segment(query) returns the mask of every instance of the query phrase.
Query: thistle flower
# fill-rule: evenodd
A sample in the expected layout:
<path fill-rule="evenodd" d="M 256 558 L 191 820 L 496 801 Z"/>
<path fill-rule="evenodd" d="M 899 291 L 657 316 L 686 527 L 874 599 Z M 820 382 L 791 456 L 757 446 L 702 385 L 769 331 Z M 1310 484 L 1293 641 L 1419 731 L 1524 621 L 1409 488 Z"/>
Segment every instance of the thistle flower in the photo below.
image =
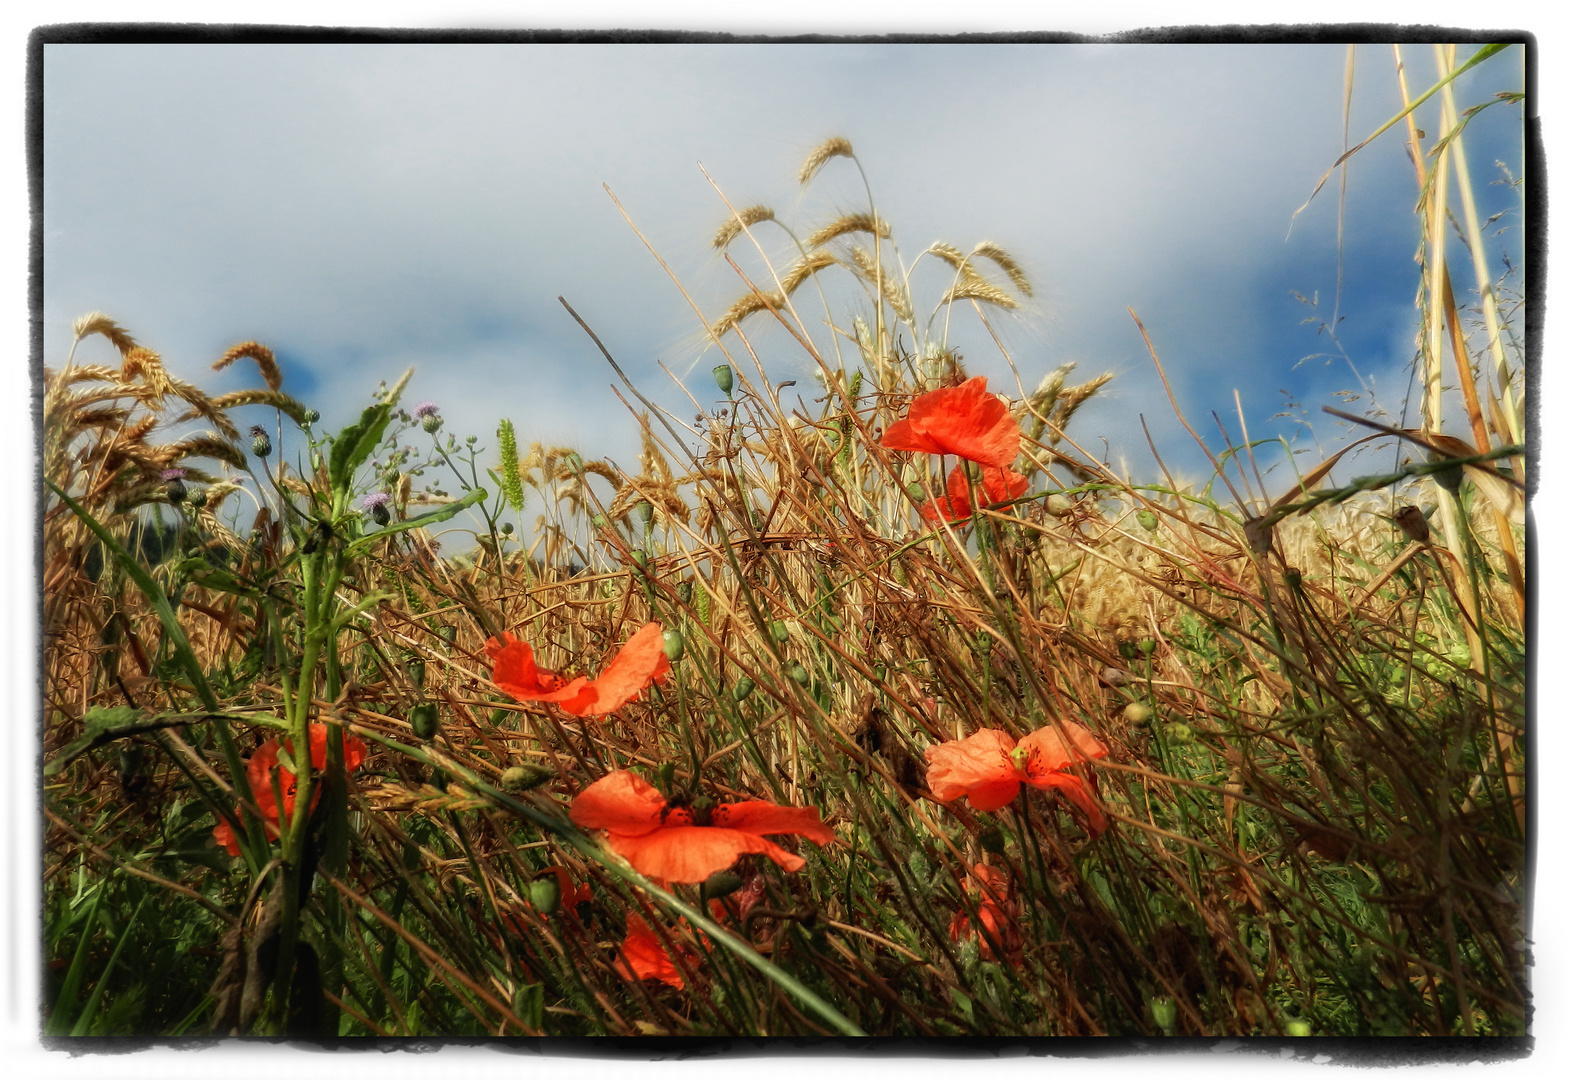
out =
<path fill-rule="evenodd" d="M 386 526 L 390 521 L 390 514 L 388 507 L 392 497 L 386 492 L 375 492 L 366 496 L 362 504 L 364 509 L 370 512 L 377 525 Z"/>
<path fill-rule="evenodd" d="M 252 437 L 251 447 L 253 454 L 260 458 L 265 458 L 270 455 L 272 448 L 269 436 L 265 428 L 260 425 L 252 425 L 249 430 Z"/>
<path fill-rule="evenodd" d="M 186 499 L 187 491 L 183 481 L 187 474 L 187 470 L 177 467 L 163 470 L 160 474 L 160 479 L 166 482 L 166 497 L 171 504 L 179 504 Z"/>
<path fill-rule="evenodd" d="M 413 411 L 413 416 L 421 422 L 421 427 L 428 433 L 434 434 L 442 425 L 442 420 L 439 415 L 439 407 L 435 402 L 425 401 L 417 404 Z"/>

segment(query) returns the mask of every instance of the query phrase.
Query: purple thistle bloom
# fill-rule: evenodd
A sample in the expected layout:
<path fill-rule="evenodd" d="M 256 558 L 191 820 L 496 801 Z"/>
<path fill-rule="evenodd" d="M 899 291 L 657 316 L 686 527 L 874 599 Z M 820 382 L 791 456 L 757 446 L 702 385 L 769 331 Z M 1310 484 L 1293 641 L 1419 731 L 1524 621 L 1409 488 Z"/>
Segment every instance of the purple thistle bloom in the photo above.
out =
<path fill-rule="evenodd" d="M 385 507 L 391 500 L 391 495 L 385 492 L 374 492 L 365 497 L 362 504 L 364 509 L 369 510 L 373 510 L 379 507 Z"/>
<path fill-rule="evenodd" d="M 429 401 L 425 401 L 418 404 L 413 410 L 413 417 L 423 420 L 427 417 L 436 415 L 439 411 L 439 407 L 436 403 Z"/>
<path fill-rule="evenodd" d="M 250 435 L 254 438 L 268 438 L 268 431 L 261 425 L 252 425 L 249 430 Z"/>
<path fill-rule="evenodd" d="M 166 481 L 184 479 L 187 475 L 187 470 L 183 468 L 176 467 L 163 470 L 160 474 L 160 479 Z"/>

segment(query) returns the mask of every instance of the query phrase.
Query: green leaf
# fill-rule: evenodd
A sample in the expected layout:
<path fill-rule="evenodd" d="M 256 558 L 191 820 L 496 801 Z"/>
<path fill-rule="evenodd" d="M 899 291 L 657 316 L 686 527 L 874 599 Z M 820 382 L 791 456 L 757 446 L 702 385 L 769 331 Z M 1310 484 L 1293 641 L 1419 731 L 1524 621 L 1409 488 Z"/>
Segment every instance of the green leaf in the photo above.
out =
<path fill-rule="evenodd" d="M 392 409 L 392 402 L 384 402 L 365 408 L 359 421 L 345 428 L 334 438 L 329 461 L 329 476 L 335 492 L 346 491 L 356 469 L 369 457 L 381 439 L 390 420 Z"/>
<path fill-rule="evenodd" d="M 391 524 L 373 533 L 368 534 L 349 544 L 345 551 L 345 556 L 351 558 L 369 548 L 372 543 L 386 536 L 450 519 L 460 511 L 483 501 L 489 496 L 485 488 L 477 488 L 466 494 L 463 498 L 420 516 Z"/>

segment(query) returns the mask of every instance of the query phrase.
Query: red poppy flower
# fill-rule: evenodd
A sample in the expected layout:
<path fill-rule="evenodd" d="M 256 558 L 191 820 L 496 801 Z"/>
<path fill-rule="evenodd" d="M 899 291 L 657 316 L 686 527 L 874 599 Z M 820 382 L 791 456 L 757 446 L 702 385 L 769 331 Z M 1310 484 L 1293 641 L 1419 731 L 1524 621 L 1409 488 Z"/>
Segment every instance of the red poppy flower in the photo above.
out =
<path fill-rule="evenodd" d="M 969 893 L 978 897 L 977 914 L 983 931 L 980 935 L 980 953 L 983 959 L 996 960 L 993 943 L 1001 947 L 1007 960 L 1014 965 L 1022 963 L 1023 934 L 1018 922 L 1018 902 L 1009 877 L 1003 870 L 984 864 L 978 864 L 971 868 L 967 884 Z M 950 937 L 957 942 L 977 934 L 977 929 L 973 928 L 967 911 L 959 911 L 950 923 Z"/>
<path fill-rule="evenodd" d="M 651 621 L 630 638 L 597 679 L 590 680 L 584 675 L 568 681 L 556 674 L 536 666 L 532 648 L 508 632 L 487 641 L 486 650 L 494 665 L 492 680 L 504 693 L 518 701 L 544 701 L 557 703 L 567 712 L 577 716 L 598 716 L 613 712 L 636 698 L 653 682 L 663 680 L 671 664 L 664 650 L 662 624 Z"/>
<path fill-rule="evenodd" d="M 972 808 L 990 812 L 1012 801 L 1023 782 L 1039 788 L 1057 787 L 1089 817 L 1091 833 L 1098 834 L 1106 828 L 1106 819 L 1089 794 L 1085 781 L 1067 770 L 1076 761 L 1105 757 L 1108 749 L 1085 728 L 1066 719 L 1027 735 L 1016 744 L 1009 734 L 996 729 L 983 729 L 964 739 L 931 746 L 926 751 L 928 787 L 939 801 L 948 802 L 967 796 Z M 1063 733 L 1072 741 L 1076 753 L 1071 753 L 1063 740 Z"/>
<path fill-rule="evenodd" d="M 912 401 L 907 417 L 891 425 L 883 436 L 882 445 L 888 449 L 955 455 L 995 469 L 1010 465 L 1018 455 L 1021 438 L 1020 428 L 999 398 L 986 392 L 986 377 L 977 376 L 956 387 L 942 388 L 920 396 Z"/>
<path fill-rule="evenodd" d="M 801 870 L 805 860 L 764 839 L 764 835 L 797 834 L 821 844 L 833 842 L 836 834 L 820 821 L 817 808 L 782 807 L 762 801 L 745 801 L 701 809 L 671 806 L 651 784 L 631 772 L 617 770 L 596 781 L 577 796 L 570 811 L 571 820 L 582 828 L 607 830 L 606 847 L 627 859 L 642 875 L 668 882 L 697 883 L 734 864 L 745 853 L 763 854 L 787 871 Z"/>
<path fill-rule="evenodd" d="M 926 501 L 919 510 L 923 518 L 935 521 L 939 516 L 950 521 L 966 519 L 971 516 L 970 492 L 969 481 L 962 467 L 956 467 L 949 476 L 946 496 Z M 982 507 L 1010 501 L 1024 494 L 1028 487 L 1028 481 L 1025 476 L 1006 468 L 983 467 L 981 473 L 983 495 L 977 500 Z"/>
<path fill-rule="evenodd" d="M 629 915 L 627 921 L 627 934 L 614 968 L 621 977 L 636 980 L 657 979 L 678 990 L 685 988 L 680 969 L 644 920 L 639 915 Z M 679 945 L 678 949 L 689 962 L 695 962 L 695 953 Z"/>
<path fill-rule="evenodd" d="M 285 820 L 292 815 L 297 781 L 293 771 L 278 764 L 280 742 L 275 738 L 260 745 L 247 762 L 246 773 L 257 809 L 262 816 L 269 840 L 279 836 L 279 814 L 271 777 L 275 767 L 279 769 L 278 778 L 284 804 L 283 815 Z M 326 768 L 328 725 L 317 723 L 310 726 L 311 759 L 313 767 L 318 771 Z M 369 755 L 363 740 L 345 735 L 344 743 L 346 772 L 353 772 Z M 241 851 L 238 839 L 228 821 L 220 820 L 213 833 L 215 840 L 232 855 L 238 856 Z M 312 786 L 312 810 L 320 796 L 320 786 Z M 292 738 L 283 742 L 293 757 Z"/>

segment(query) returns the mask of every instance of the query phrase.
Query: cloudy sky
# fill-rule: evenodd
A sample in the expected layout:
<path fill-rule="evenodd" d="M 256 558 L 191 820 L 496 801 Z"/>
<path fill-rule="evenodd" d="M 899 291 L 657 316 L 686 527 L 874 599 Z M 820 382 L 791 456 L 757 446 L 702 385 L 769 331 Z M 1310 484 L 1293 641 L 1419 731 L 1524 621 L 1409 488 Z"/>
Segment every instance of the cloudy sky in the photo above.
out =
<path fill-rule="evenodd" d="M 1398 416 L 1406 395 L 1417 283 L 1414 173 L 1394 132 L 1353 159 L 1348 186 L 1339 350 L 1316 327 L 1335 310 L 1337 187 L 1332 182 L 1292 225 L 1292 215 L 1342 148 L 1344 45 L 862 44 L 784 45 L 95 44 L 48 45 L 44 65 L 44 360 L 65 356 L 73 317 L 106 311 L 183 376 L 218 390 L 256 384 L 254 370 L 206 371 L 226 346 L 255 337 L 283 358 L 287 388 L 335 425 L 353 418 L 379 380 L 416 368 L 410 399 L 439 401 L 452 431 L 492 440 L 498 419 L 512 417 L 523 439 L 564 444 L 635 467 L 636 428 L 612 392 L 613 372 L 555 299 L 565 295 L 647 395 L 690 419 L 691 405 L 656 364 L 663 360 L 703 402 L 715 398 L 697 317 L 604 191 L 607 184 L 710 318 L 739 296 L 743 286 L 708 243 L 728 212 L 699 164 L 736 206 L 763 202 L 803 229 L 866 205 L 860 175 L 847 161 L 832 162 L 804 194 L 795 179 L 802 158 L 828 135 L 849 138 L 907 265 L 932 241 L 1001 243 L 1030 274 L 1036 298 L 994 320 L 1027 388 L 1065 360 L 1117 378 L 1071 425 L 1082 446 L 1147 479 L 1156 475 L 1139 422 L 1144 416 L 1165 459 L 1202 481 L 1205 461 L 1174 419 L 1127 308 L 1141 316 L 1194 425 L 1220 445 L 1211 409 L 1238 438 L 1236 390 L 1253 437 L 1313 438 L 1280 413 L 1289 390 L 1327 446 L 1340 432 L 1317 408 L 1351 389 Z M 1504 212 L 1497 249 L 1520 261 L 1520 203 L 1492 162 L 1521 175 L 1520 111 L 1503 105 L 1483 113 L 1466 135 L 1485 214 Z M 1400 108 L 1389 46 L 1358 46 L 1349 132 L 1357 142 Z M 948 339 L 1000 391 L 1014 388 L 1007 362 L 973 314 L 957 311 Z M 1519 48 L 1460 79 L 1463 106 L 1522 85 Z M 790 341 L 763 332 L 758 343 L 773 378 L 805 377 L 809 363 Z M 917 307 L 928 307 L 945 280 L 928 259 L 916 273 Z M 1414 90 L 1432 82 L 1432 49 L 1404 50 Z M 858 307 L 841 293 L 841 318 Z"/>

